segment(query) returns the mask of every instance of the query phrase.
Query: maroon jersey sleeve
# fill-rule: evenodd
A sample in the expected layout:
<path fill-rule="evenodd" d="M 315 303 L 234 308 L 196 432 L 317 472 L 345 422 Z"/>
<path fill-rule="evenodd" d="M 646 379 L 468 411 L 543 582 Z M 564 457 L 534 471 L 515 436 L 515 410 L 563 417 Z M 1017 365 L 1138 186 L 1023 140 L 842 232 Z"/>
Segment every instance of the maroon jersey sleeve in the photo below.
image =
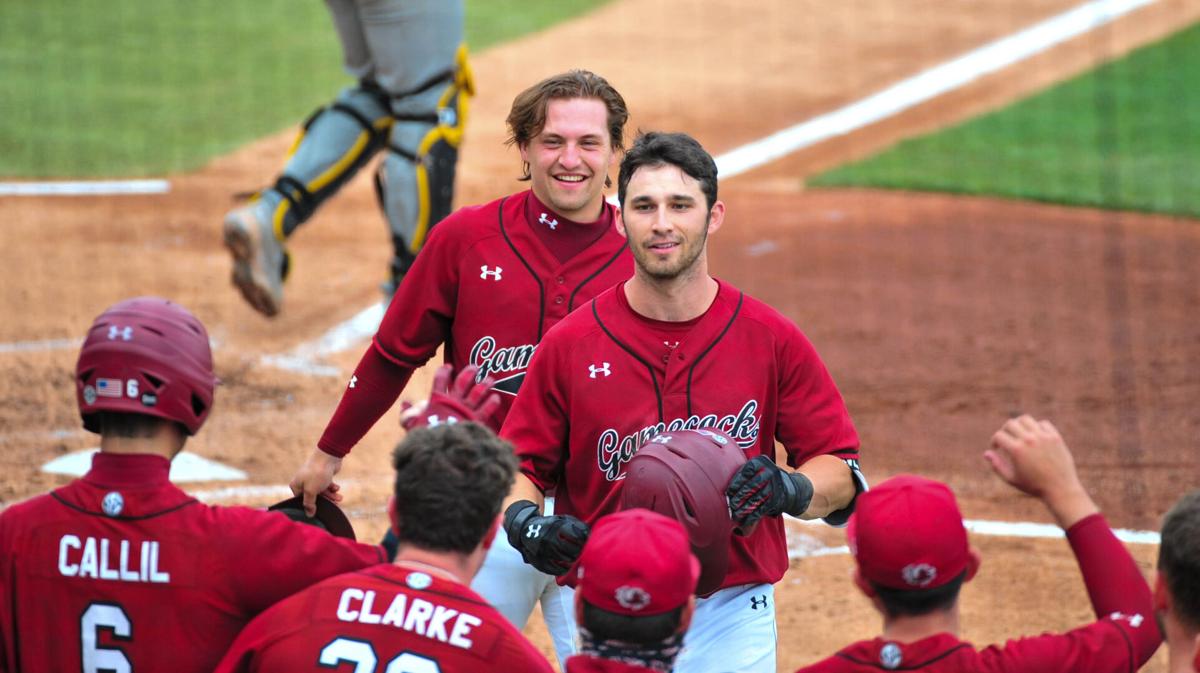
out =
<path fill-rule="evenodd" d="M 318 442 L 318 447 L 328 454 L 340 457 L 345 456 L 392 406 L 408 382 L 414 370 L 387 359 L 373 343 L 363 355 L 331 419 Z"/>
<path fill-rule="evenodd" d="M 569 435 L 567 385 L 562 373 L 566 371 L 569 345 L 562 337 L 557 326 L 549 331 L 535 353 L 526 374 L 521 393 L 516 399 L 501 429 L 500 436 L 513 444 L 520 463 L 520 470 L 544 492 L 555 487 L 561 471 Z"/>
<path fill-rule="evenodd" d="M 858 459 L 859 440 L 844 401 L 832 378 L 813 346 L 796 326 L 785 319 L 786 323 L 776 332 L 783 335 L 777 346 L 780 369 L 777 437 L 788 452 L 787 463 L 794 469 L 817 455 L 834 454 L 844 459 Z"/>
<path fill-rule="evenodd" d="M 299 590 L 332 576 L 386 562 L 386 557 L 381 547 L 334 537 L 315 527 L 297 523 L 277 514 L 242 508 L 220 508 L 217 512 L 226 519 L 220 526 L 231 533 L 224 546 L 228 581 L 234 586 L 233 594 L 248 614 L 255 614 Z"/>
<path fill-rule="evenodd" d="M 1042 672 L 1131 673 L 1147 662 L 1162 641 L 1154 617 L 1151 590 L 1129 553 L 1115 536 L 1102 515 L 1096 514 L 1080 521 L 1066 533 L 1078 561 L 1098 621 L 1062 634 L 1050 634 L 1010 641 L 1002 647 L 992 646 L 980 654 L 994 666 L 988 670 Z"/>

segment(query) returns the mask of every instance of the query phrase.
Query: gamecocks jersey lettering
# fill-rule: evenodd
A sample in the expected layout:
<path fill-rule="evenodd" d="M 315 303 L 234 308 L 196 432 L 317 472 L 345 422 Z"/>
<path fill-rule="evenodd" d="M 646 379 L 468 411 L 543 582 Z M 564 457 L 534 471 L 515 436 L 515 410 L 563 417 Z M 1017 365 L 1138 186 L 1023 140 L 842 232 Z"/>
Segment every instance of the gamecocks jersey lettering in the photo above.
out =
<path fill-rule="evenodd" d="M 542 490 L 556 489 L 555 513 L 576 515 L 589 523 L 616 509 L 627 462 L 644 443 L 663 431 L 714 426 L 732 434 L 749 458 L 762 453 L 774 457 L 776 439 L 787 451 L 777 459 L 795 467 L 820 454 L 833 454 L 847 460 L 857 459 L 858 438 L 837 388 L 809 342 L 793 323 L 769 307 L 722 282 L 712 305 L 664 356 L 663 341 L 653 335 L 653 326 L 627 306 L 623 282 L 578 310 L 549 331 L 535 353 L 522 390 L 500 433 L 515 445 L 523 472 Z M 778 582 L 788 565 L 782 519 L 765 519 L 748 538 L 736 538 L 725 585 Z"/>

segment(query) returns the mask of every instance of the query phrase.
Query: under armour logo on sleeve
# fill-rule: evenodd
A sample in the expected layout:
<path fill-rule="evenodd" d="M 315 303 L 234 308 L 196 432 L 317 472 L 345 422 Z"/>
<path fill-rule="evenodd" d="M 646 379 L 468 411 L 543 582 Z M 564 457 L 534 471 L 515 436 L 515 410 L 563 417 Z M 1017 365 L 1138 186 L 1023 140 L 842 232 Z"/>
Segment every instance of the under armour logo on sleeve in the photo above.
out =
<path fill-rule="evenodd" d="M 552 230 L 556 230 L 558 220 L 549 218 L 548 213 L 542 212 L 539 218 L 539 222 L 548 226 Z"/>
<path fill-rule="evenodd" d="M 1115 621 L 1119 621 L 1123 620 L 1128 622 L 1132 627 L 1136 628 L 1140 626 L 1144 620 L 1144 618 L 1140 613 L 1126 614 L 1118 611 L 1110 614 L 1109 618 Z"/>
<path fill-rule="evenodd" d="M 497 266 L 494 270 L 490 270 L 485 264 L 481 268 L 480 279 L 486 279 L 490 276 L 494 281 L 500 281 L 501 279 L 502 268 Z"/>
<path fill-rule="evenodd" d="M 357 380 L 357 376 L 356 375 L 352 375 L 352 377 L 349 382 L 348 388 L 353 389 L 356 387 Z"/>
<path fill-rule="evenodd" d="M 602 374 L 606 377 L 611 375 L 610 366 L 610 362 L 603 362 L 601 367 L 597 367 L 594 365 L 589 365 L 589 378 L 596 379 L 598 374 Z"/>
<path fill-rule="evenodd" d="M 535 524 L 531 525 L 527 528 L 526 537 L 529 538 L 536 538 L 540 536 L 542 527 L 542 524 Z"/>

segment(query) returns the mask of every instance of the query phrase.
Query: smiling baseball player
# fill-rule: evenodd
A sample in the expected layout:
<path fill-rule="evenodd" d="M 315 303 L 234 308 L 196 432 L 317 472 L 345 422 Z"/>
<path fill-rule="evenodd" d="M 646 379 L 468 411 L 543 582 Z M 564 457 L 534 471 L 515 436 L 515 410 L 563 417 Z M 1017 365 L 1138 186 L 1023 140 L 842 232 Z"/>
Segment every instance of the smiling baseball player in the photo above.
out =
<path fill-rule="evenodd" d="M 617 509 L 628 462 L 643 444 L 661 432 L 712 426 L 730 435 L 750 458 L 735 475 L 728 491 L 734 521 L 746 535 L 733 540 L 728 571 L 718 591 L 700 601 L 675 671 L 776 671 L 773 587 L 788 567 L 782 513 L 840 523 L 847 519 L 862 483 L 857 476 L 858 438 L 841 396 L 813 348 L 795 324 L 766 305 L 707 274 L 706 239 L 723 224 L 725 207 L 717 198 L 716 162 L 694 139 L 682 134 L 651 133 L 640 137 L 621 163 L 618 185 L 623 214 L 618 224 L 637 262 L 634 276 L 575 311 L 545 336 L 501 433 L 516 446 L 522 467 L 505 518 L 505 530 L 526 561 L 550 573 L 565 574 L 577 558 L 592 521 Z M 555 515 L 539 514 L 543 492 L 556 488 Z M 776 456 L 776 439 L 785 450 Z"/>
<path fill-rule="evenodd" d="M 629 115 L 623 98 L 605 79 L 591 72 L 576 70 L 547 78 L 516 96 L 507 120 L 511 143 L 518 147 L 531 189 L 479 206 L 462 208 L 437 226 L 390 305 L 378 331 L 359 364 L 318 444 L 290 484 L 310 504 L 321 491 L 337 502 L 341 497 L 334 479 L 344 456 L 394 403 L 413 373 L 445 343 L 444 359 L 458 371 L 469 365 L 478 366 L 478 381 L 490 376 L 503 400 L 497 416 L 501 420 L 518 391 L 531 358 L 545 332 L 574 309 L 631 274 L 633 261 L 614 225 L 617 210 L 603 200 L 607 175 L 623 145 L 623 128 Z M 519 626 L 523 626 L 540 596 L 545 617 L 569 619 L 570 604 L 550 600 L 556 589 L 551 578 L 533 572 L 503 540 L 495 546 L 473 587 Z M 565 621 L 556 644 L 563 656 L 573 651 L 573 626 Z"/>

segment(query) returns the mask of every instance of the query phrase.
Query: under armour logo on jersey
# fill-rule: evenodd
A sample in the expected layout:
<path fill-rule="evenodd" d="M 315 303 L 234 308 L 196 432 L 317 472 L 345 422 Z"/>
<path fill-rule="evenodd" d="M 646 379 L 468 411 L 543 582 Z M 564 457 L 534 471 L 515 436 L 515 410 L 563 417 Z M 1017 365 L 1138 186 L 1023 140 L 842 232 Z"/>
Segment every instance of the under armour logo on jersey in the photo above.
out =
<path fill-rule="evenodd" d="M 502 268 L 497 266 L 494 270 L 490 270 L 485 264 L 481 268 L 480 279 L 486 279 L 490 276 L 496 281 L 500 281 L 501 279 Z"/>
<path fill-rule="evenodd" d="M 536 538 L 540 536 L 542 527 L 542 524 L 533 524 L 528 527 L 526 533 L 526 538 Z"/>
<path fill-rule="evenodd" d="M 556 230 L 557 224 L 558 226 L 558 221 L 549 217 L 547 213 L 543 212 L 539 218 L 539 222 L 548 226 L 552 230 Z"/>
<path fill-rule="evenodd" d="M 1119 621 L 1123 620 L 1128 622 L 1132 627 L 1136 628 L 1140 626 L 1144 620 L 1144 618 L 1140 613 L 1126 614 L 1118 611 L 1110 614 L 1109 618 L 1115 621 Z"/>
<path fill-rule="evenodd" d="M 124 341 L 132 341 L 132 326 L 126 326 L 122 327 L 115 325 L 110 325 L 108 333 L 108 340 L 115 340 L 119 338 Z"/>
<path fill-rule="evenodd" d="M 351 379 L 350 379 L 348 387 L 352 389 L 356 387 L 357 380 L 357 376 L 353 374 Z"/>
<path fill-rule="evenodd" d="M 759 596 L 752 596 L 751 599 L 752 609 L 756 610 L 760 608 L 766 609 L 767 605 L 767 596 L 764 594 Z"/>
<path fill-rule="evenodd" d="M 459 421 L 455 416 L 451 415 L 444 419 L 435 414 L 427 417 L 427 423 L 428 427 L 437 427 L 441 425 L 448 425 L 455 424 Z"/>
<path fill-rule="evenodd" d="M 611 375 L 610 366 L 610 362 L 603 362 L 601 367 L 597 367 L 594 365 L 589 365 L 589 377 L 592 379 L 596 379 L 598 374 L 602 374 L 606 377 Z"/>

